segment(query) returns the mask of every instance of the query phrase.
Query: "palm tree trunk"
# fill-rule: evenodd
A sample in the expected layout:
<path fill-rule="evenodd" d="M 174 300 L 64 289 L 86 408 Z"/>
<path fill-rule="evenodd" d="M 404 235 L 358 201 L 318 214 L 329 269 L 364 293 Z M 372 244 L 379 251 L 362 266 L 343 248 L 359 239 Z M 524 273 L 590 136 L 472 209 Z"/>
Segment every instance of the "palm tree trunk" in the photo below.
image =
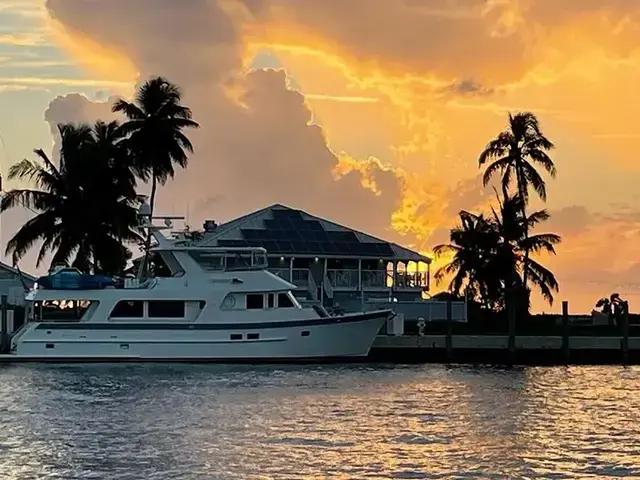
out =
<path fill-rule="evenodd" d="M 151 230 L 149 229 L 147 233 L 145 244 L 145 252 L 138 276 L 140 279 L 144 276 L 146 276 L 149 259 L 149 251 L 151 244 Z M 152 186 L 150 198 L 150 217 L 149 221 L 152 222 L 153 217 L 155 200 L 157 188 L 157 178 L 154 171 L 152 178 Z"/>
<path fill-rule="evenodd" d="M 529 265 L 529 249 L 525 248 L 524 256 L 523 269 L 523 288 L 527 288 L 528 273 Z M 529 235 L 528 226 L 526 212 L 526 207 L 523 201 L 522 207 L 522 211 L 524 226 L 525 240 L 528 240 L 528 233 Z"/>
<path fill-rule="evenodd" d="M 527 314 L 529 310 L 528 285 L 529 255 L 529 249 L 525 248 L 523 264 L 522 287 L 522 296 L 518 300 L 523 302 L 523 314 L 524 312 L 524 307 L 525 305 Z M 527 241 L 529 237 L 529 228 L 527 220 L 525 196 L 526 196 L 526 180 L 523 175 L 518 175 L 518 180 L 519 194 L 522 200 L 522 212 L 525 241 Z"/>

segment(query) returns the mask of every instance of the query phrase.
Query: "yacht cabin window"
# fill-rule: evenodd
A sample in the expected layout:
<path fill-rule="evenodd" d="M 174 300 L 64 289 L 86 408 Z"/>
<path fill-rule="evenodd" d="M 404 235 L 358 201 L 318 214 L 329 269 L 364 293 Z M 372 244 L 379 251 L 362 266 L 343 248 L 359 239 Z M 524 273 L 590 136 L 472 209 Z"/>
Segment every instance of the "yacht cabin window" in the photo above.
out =
<path fill-rule="evenodd" d="M 153 318 L 185 318 L 185 301 L 167 300 L 161 300 L 159 301 L 148 301 L 148 317 Z"/>
<path fill-rule="evenodd" d="M 289 292 L 271 292 L 267 293 L 249 293 L 242 295 L 233 294 L 231 293 L 226 296 L 222 302 L 221 307 L 224 310 L 246 309 L 251 310 L 255 310 L 279 308 L 296 308 L 300 306 L 293 300 L 293 295 Z M 235 300 L 239 300 L 238 304 Z"/>
<path fill-rule="evenodd" d="M 264 309 L 264 294 L 246 294 L 246 309 Z"/>
<path fill-rule="evenodd" d="M 111 313 L 109 317 L 118 318 L 139 318 L 143 317 L 144 311 L 144 302 L 137 300 L 121 300 L 116 304 Z"/>
<path fill-rule="evenodd" d="M 281 308 L 290 308 L 294 307 L 294 305 L 291 299 L 287 293 L 279 293 L 278 296 L 278 307 Z"/>

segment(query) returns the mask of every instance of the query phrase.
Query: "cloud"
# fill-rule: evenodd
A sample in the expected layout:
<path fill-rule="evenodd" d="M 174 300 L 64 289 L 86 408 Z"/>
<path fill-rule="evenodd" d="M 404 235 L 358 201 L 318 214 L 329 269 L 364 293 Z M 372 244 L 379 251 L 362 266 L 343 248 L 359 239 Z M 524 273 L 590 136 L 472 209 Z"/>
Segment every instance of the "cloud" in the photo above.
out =
<path fill-rule="evenodd" d="M 192 134 L 197 150 L 189 168 L 161 192 L 161 206 L 183 214 L 189 202 L 192 216 L 224 219 L 279 200 L 375 233 L 394 237 L 422 249 L 444 240 L 460 209 L 486 209 L 494 194 L 480 185 L 477 157 L 484 145 L 506 126 L 506 112 L 530 109 L 539 115 L 544 130 L 559 148 L 552 153 L 561 174 L 549 186 L 551 220 L 541 229 L 560 232 L 565 239 L 557 257 L 548 259 L 561 281 L 562 295 L 587 310 L 596 291 L 633 274 L 632 259 L 638 257 L 635 212 L 610 202 L 633 204 L 640 166 L 637 161 L 638 135 L 633 131 L 640 109 L 633 97 L 640 71 L 640 4 L 626 0 L 500 1 L 474 0 L 343 0 L 339 2 L 309 2 L 297 0 L 191 0 L 187 9 L 183 1 L 77 0 L 47 0 L 54 40 L 88 71 L 86 78 L 117 82 L 104 89 L 124 91 L 138 78 L 161 73 L 181 85 L 202 129 Z M 98 113 L 87 99 L 63 96 L 52 103 L 47 120 L 94 118 Z M 593 278 L 606 283 L 588 290 Z"/>
<path fill-rule="evenodd" d="M 589 311 L 597 299 L 616 291 L 629 299 L 632 306 L 637 310 L 640 299 L 640 284 L 638 274 L 640 251 L 640 210 L 630 207 L 619 206 L 613 213 L 592 211 L 582 206 L 575 205 L 551 212 L 550 220 L 536 228 L 536 232 L 552 232 L 560 234 L 563 239 L 557 256 L 544 256 L 544 263 L 554 271 L 561 287 L 560 298 L 569 300 L 574 312 Z"/>
<path fill-rule="evenodd" d="M 392 171 L 373 165 L 366 177 L 375 182 L 377 192 L 365 186 L 363 174 L 356 170 L 336 176 L 334 170 L 338 164 L 338 154 L 329 149 L 323 128 L 312 123 L 312 116 L 303 94 L 287 87 L 287 78 L 283 70 L 255 70 L 246 74 L 242 72 L 241 38 L 228 15 L 213 2 L 193 1 L 186 10 L 179 2 L 153 1 L 72 2 L 59 0 L 49 0 L 48 6 L 53 16 L 73 36 L 86 37 L 116 52 L 127 52 L 143 78 L 155 74 L 163 74 L 180 85 L 185 92 L 184 102 L 193 108 L 194 117 L 201 125 L 201 130 L 189 132 L 196 149 L 189 166 L 162 190 L 159 202 L 162 209 L 184 213 L 189 204 L 193 222 L 211 218 L 224 220 L 276 202 L 288 204 L 364 230 L 386 233 L 392 214 L 399 204 L 402 180 Z M 108 103 L 97 104 L 80 95 L 70 95 L 53 100 L 45 117 L 51 123 L 109 117 Z M 141 24 L 135 20 L 144 12 L 148 21 Z M 208 53 L 209 61 L 201 61 Z M 214 195 L 215 203 L 207 202 Z"/>
<path fill-rule="evenodd" d="M 4 85 L 0 84 L 0 93 L 11 92 L 29 90 L 29 87 L 22 85 Z"/>
<path fill-rule="evenodd" d="M 54 86 L 83 87 L 129 87 L 130 84 L 123 82 L 104 80 L 91 79 L 71 78 L 34 77 L 0 77 L 0 83 L 7 85 L 38 86 Z"/>
<path fill-rule="evenodd" d="M 42 6 L 37 2 L 33 0 L 4 0 L 0 5 L 0 15 L 28 17 L 42 17 L 44 12 Z"/>
<path fill-rule="evenodd" d="M 29 47 L 40 46 L 46 43 L 46 39 L 40 34 L 35 33 L 27 34 L 6 34 L 0 33 L 0 45 L 4 45 L 25 47 Z"/>
<path fill-rule="evenodd" d="M 468 95 L 491 95 L 495 91 L 494 89 L 485 87 L 479 83 L 471 79 L 467 79 L 465 80 L 457 81 L 448 86 L 446 90 L 450 92 L 455 94 Z"/>

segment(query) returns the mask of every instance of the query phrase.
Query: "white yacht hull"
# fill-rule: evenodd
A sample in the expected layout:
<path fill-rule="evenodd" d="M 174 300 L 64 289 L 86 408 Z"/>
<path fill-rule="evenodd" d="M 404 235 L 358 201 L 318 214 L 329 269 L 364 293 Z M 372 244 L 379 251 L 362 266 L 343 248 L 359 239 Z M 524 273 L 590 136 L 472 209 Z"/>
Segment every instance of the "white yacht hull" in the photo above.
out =
<path fill-rule="evenodd" d="M 11 354 L 0 356 L 0 361 L 94 362 L 117 361 L 190 361 L 223 362 L 324 361 L 338 359 L 354 359 L 366 357 L 375 338 L 390 312 L 382 311 L 353 314 L 336 317 L 325 317 L 302 320 L 230 324 L 208 323 L 119 323 L 115 322 L 91 323 L 75 322 L 29 323 L 19 331 L 13 341 Z"/>

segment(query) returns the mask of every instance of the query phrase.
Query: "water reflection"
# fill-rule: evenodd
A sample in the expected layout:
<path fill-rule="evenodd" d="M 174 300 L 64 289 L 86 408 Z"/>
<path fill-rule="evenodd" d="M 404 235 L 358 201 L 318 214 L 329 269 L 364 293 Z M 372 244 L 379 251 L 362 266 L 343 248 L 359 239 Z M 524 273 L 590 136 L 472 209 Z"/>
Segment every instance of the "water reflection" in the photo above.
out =
<path fill-rule="evenodd" d="M 8 479 L 77 478 L 137 479 L 142 478 L 209 479 L 283 478 L 609 478 L 640 475 L 640 398 L 640 370 L 634 368 L 596 367 L 503 369 L 433 366 L 352 366 L 284 367 L 149 365 L 33 366 L 0 368 L 0 470 Z"/>

